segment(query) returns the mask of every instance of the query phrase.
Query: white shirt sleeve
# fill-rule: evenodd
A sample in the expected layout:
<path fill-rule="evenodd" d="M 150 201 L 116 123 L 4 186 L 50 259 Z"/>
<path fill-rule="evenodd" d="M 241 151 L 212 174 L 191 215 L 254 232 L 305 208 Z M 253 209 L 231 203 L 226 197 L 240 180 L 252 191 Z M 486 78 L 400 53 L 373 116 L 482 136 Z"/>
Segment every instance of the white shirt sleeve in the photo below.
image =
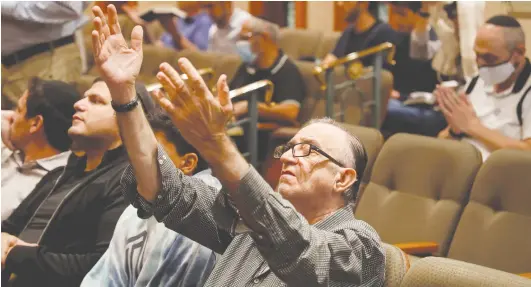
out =
<path fill-rule="evenodd" d="M 89 2 L 60 1 L 48 2 L 41 1 L 37 2 L 10 1 L 1 3 L 1 13 L 2 17 L 13 19 L 15 20 L 32 22 L 46 24 L 62 24 L 77 19 L 83 15 L 83 11 L 87 7 Z"/>

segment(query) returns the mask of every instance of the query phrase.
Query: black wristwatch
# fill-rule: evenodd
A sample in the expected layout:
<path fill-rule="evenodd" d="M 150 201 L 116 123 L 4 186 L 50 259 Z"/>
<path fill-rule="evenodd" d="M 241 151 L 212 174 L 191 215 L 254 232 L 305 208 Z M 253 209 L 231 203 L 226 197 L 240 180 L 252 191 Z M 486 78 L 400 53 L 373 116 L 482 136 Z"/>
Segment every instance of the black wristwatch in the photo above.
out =
<path fill-rule="evenodd" d="M 122 113 L 131 111 L 137 107 L 139 102 L 139 98 L 137 94 L 133 100 L 128 103 L 119 105 L 114 103 L 115 102 L 111 101 L 112 108 L 117 112 L 121 112 Z"/>

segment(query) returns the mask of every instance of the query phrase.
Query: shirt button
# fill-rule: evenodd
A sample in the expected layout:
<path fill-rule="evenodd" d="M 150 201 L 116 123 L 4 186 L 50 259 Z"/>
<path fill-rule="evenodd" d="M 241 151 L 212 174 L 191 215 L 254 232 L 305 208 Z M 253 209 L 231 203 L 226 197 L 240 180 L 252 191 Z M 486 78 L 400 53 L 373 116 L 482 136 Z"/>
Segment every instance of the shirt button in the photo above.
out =
<path fill-rule="evenodd" d="M 257 284 L 261 281 L 257 278 L 255 278 L 253 281 L 254 284 Z"/>
<path fill-rule="evenodd" d="M 158 195 L 157 197 L 159 200 L 162 199 L 162 195 Z"/>
<path fill-rule="evenodd" d="M 161 165 L 163 164 L 163 160 L 161 158 L 159 161 L 160 166 Z"/>

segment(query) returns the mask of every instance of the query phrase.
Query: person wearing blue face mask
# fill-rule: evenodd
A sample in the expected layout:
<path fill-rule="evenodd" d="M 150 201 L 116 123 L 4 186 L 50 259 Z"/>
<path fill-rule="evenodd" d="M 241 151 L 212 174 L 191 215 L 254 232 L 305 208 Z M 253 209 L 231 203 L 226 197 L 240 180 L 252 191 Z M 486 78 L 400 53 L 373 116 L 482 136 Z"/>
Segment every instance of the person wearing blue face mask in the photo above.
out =
<path fill-rule="evenodd" d="M 531 65 L 526 56 L 525 35 L 521 26 L 516 19 L 510 16 L 501 15 L 490 18 L 478 31 L 475 42 L 474 49 L 479 70 L 479 76 L 473 78 L 467 85 L 466 92 L 458 94 L 449 88 L 438 87 L 435 93 L 440 107 L 449 125 L 449 126 L 438 135 L 443 138 L 455 138 L 462 139 L 471 143 L 479 149 L 485 161 L 492 151 L 504 148 L 531 150 L 531 96 L 527 96 L 531 90 Z"/>
<path fill-rule="evenodd" d="M 279 27 L 272 23 L 253 17 L 244 22 L 240 35 L 240 39 L 236 43 L 237 51 L 243 63 L 239 68 L 229 85 L 230 89 L 235 89 L 257 81 L 267 79 L 274 83 L 273 101 L 276 105 L 270 106 L 260 102 L 258 105 L 259 121 L 276 123 L 284 125 L 290 125 L 296 123 L 301 104 L 305 96 L 306 90 L 302 75 L 294 63 L 278 46 L 279 32 Z M 248 112 L 248 101 L 239 101 L 234 104 L 234 116 L 238 119 L 246 116 Z M 259 154 L 264 155 L 269 133 L 259 134 Z"/>

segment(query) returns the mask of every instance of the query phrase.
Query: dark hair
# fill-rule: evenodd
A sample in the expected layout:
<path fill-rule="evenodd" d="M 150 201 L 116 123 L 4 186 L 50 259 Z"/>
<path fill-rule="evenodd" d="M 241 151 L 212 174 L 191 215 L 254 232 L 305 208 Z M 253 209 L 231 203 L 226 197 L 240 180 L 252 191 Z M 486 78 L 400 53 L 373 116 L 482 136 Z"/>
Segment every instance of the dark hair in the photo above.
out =
<path fill-rule="evenodd" d="M 75 113 L 74 104 L 82 98 L 73 85 L 68 84 L 64 82 L 52 80 L 51 81 L 45 80 L 36 77 L 32 77 L 28 83 L 28 96 L 26 104 L 26 118 L 32 118 L 38 115 L 43 116 L 43 126 L 45 135 L 48 142 L 51 146 L 60 151 L 65 151 L 69 149 L 71 144 L 71 140 L 67 133 L 72 124 L 72 117 Z"/>
<path fill-rule="evenodd" d="M 141 104 L 145 114 L 147 115 L 155 113 L 159 110 L 151 97 L 144 84 L 140 82 L 136 82 L 135 85 L 136 92 Z M 99 77 L 95 78 L 92 84 L 94 84 L 98 82 L 104 82 L 103 78 Z"/>
<path fill-rule="evenodd" d="M 490 24 L 502 27 L 513 28 L 520 28 L 521 26 L 520 24 L 514 17 L 506 15 L 497 15 L 490 18 L 490 19 L 485 22 L 488 24 Z"/>
<path fill-rule="evenodd" d="M 180 132 L 174 125 L 168 115 L 164 112 L 158 111 L 158 112 L 148 115 L 148 120 L 153 130 L 163 132 L 165 136 L 169 141 L 175 145 L 178 154 L 183 155 L 189 153 L 195 153 L 198 157 L 197 168 L 193 171 L 196 173 L 204 170 L 208 168 L 208 164 L 201 156 L 198 151 L 183 138 Z"/>

